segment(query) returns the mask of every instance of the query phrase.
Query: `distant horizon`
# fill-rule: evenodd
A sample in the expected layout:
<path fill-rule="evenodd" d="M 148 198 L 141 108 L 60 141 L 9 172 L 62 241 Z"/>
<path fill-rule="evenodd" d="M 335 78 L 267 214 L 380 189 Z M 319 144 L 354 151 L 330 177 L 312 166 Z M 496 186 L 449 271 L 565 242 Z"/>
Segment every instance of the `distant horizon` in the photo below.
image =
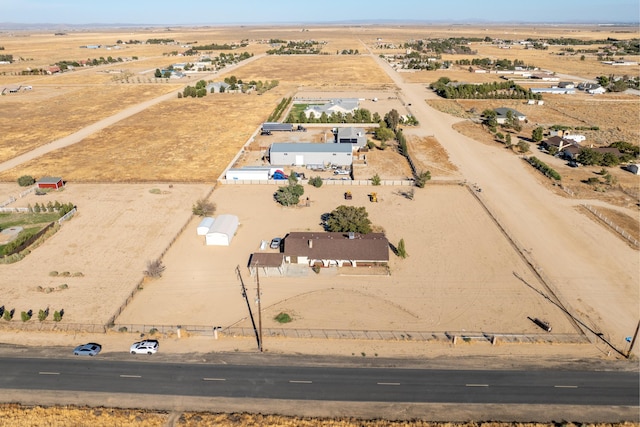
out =
<path fill-rule="evenodd" d="M 184 23 L 144 23 L 124 22 L 104 23 L 98 22 L 76 23 L 35 22 L 31 23 L 19 22 L 0 22 L 0 31 L 7 30 L 16 30 L 34 28 L 46 29 L 63 28 L 75 28 L 79 29 L 94 28 L 116 28 L 170 27 L 229 27 L 242 26 L 246 27 L 279 26 L 287 27 L 296 26 L 346 26 L 405 25 L 409 26 L 416 25 L 429 25 L 474 26 L 484 25 L 490 27 L 513 25 L 536 25 L 556 27 L 561 26 L 572 26 L 627 27 L 640 25 L 640 21 L 620 21 L 616 22 L 592 21 L 497 21 L 478 20 L 474 21 L 431 20 L 383 19 L 385 20 L 337 21 L 310 21 L 248 22 L 208 23 L 204 22 Z"/>
<path fill-rule="evenodd" d="M 636 0 L 539 0 L 529 3 L 515 3 L 510 0 L 492 0 L 486 3 L 475 0 L 449 0 L 442 2 L 419 0 L 395 0 L 391 3 L 384 0 L 369 0 L 365 3 L 343 0 L 324 0 L 320 3 L 301 4 L 298 0 L 271 0 L 267 3 L 261 0 L 237 0 L 229 5 L 222 5 L 215 1 L 205 0 L 183 0 L 178 3 L 167 0 L 111 0 L 107 2 L 88 2 L 84 0 L 0 0 L 1 20 L 0 27 L 15 27 L 20 26 L 51 27 L 62 26 L 77 27 L 106 26 L 110 27 L 169 26 L 206 26 L 317 25 L 372 25 L 384 23 L 474 25 L 536 24 L 577 25 L 637 25 L 640 21 L 640 3 Z"/>

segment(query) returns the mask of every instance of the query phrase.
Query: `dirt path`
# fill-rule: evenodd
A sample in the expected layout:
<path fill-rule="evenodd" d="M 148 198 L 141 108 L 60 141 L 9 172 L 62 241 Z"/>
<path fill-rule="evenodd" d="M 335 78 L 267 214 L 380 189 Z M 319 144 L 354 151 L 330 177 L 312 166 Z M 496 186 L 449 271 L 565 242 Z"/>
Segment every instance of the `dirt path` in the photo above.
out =
<path fill-rule="evenodd" d="M 83 140 L 83 139 L 120 121 L 128 118 L 164 101 L 175 98 L 179 92 L 182 92 L 182 88 L 156 98 L 141 103 L 121 111 L 116 114 L 94 123 L 74 133 L 62 138 L 52 141 L 47 144 L 2 163 L 0 163 L 0 172 L 8 170 L 51 152 L 77 143 Z M 241 62 L 225 68 L 218 74 L 211 74 L 203 76 L 199 79 L 206 79 L 214 77 L 219 77 L 260 58 L 266 55 L 261 53 Z"/>
<path fill-rule="evenodd" d="M 422 125 L 414 133 L 423 136 L 434 135 L 447 151 L 452 161 L 468 181 L 482 188 L 482 199 L 508 233 L 526 250 L 562 301 L 575 315 L 619 349 L 626 349 L 625 337 L 633 334 L 638 320 L 640 258 L 637 252 L 602 227 L 578 212 L 575 208 L 580 202 L 569 203 L 564 199 L 548 191 L 538 183 L 521 159 L 504 150 L 484 145 L 456 132 L 451 126 L 460 120 L 435 110 L 424 102 L 429 92 L 424 84 L 407 83 L 383 60 L 373 56 L 401 90 L 401 97 Z"/>

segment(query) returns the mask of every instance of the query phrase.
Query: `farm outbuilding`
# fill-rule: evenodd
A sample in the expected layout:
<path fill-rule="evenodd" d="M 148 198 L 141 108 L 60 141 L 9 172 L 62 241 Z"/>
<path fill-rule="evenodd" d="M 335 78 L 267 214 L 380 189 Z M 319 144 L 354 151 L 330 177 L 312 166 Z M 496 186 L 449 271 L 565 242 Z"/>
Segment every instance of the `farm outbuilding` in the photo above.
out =
<path fill-rule="evenodd" d="M 248 167 L 244 168 L 228 169 L 225 175 L 227 180 L 268 180 L 271 173 L 271 168 L 267 167 Z"/>
<path fill-rule="evenodd" d="M 269 155 L 271 164 L 283 166 L 293 165 L 297 166 L 310 165 L 322 165 L 351 166 L 353 161 L 352 153 L 353 149 L 352 144 L 333 144 L 311 143 L 273 143 L 270 148 Z"/>
<path fill-rule="evenodd" d="M 37 183 L 37 188 L 42 189 L 56 189 L 56 190 L 63 187 L 64 185 L 62 178 L 58 177 L 42 177 Z"/>
<path fill-rule="evenodd" d="M 237 230 L 239 224 L 239 220 L 237 216 L 228 214 L 220 215 L 214 220 L 213 225 L 205 237 L 206 245 L 225 246 L 229 246 Z"/>
<path fill-rule="evenodd" d="M 206 217 L 201 220 L 201 221 L 197 228 L 197 235 L 202 236 L 206 235 L 210 230 L 214 223 L 214 218 L 210 217 Z"/>
<path fill-rule="evenodd" d="M 262 131 L 289 131 L 289 132 L 293 131 L 293 124 L 289 123 L 269 122 L 264 122 L 261 127 Z"/>

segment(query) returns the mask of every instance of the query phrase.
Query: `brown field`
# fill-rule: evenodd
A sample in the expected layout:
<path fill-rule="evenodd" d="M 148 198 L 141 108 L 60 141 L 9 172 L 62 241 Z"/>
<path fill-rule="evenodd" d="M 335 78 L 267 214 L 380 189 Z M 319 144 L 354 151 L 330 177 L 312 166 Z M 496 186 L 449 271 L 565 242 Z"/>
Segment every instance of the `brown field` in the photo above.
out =
<path fill-rule="evenodd" d="M 65 425 L 103 427 L 120 426 L 161 427 L 165 426 L 188 427 L 247 427 L 254 426 L 307 427 L 325 426 L 340 427 L 509 427 L 515 424 L 509 423 L 486 422 L 482 423 L 439 423 L 415 420 L 409 421 L 370 420 L 351 418 L 308 418 L 242 413 L 227 414 L 200 412 L 179 412 L 171 413 L 124 409 L 75 407 L 71 406 L 57 407 L 45 407 L 41 406 L 27 407 L 12 404 L 8 405 L 0 405 L 0 415 L 3 419 L 3 426 L 8 427 Z M 634 427 L 635 423 L 615 423 L 613 424 L 590 424 L 594 427 Z M 534 423 L 518 423 L 517 427 L 551 427 L 556 424 Z M 575 423 L 563 423 L 567 427 L 578 427 Z"/>

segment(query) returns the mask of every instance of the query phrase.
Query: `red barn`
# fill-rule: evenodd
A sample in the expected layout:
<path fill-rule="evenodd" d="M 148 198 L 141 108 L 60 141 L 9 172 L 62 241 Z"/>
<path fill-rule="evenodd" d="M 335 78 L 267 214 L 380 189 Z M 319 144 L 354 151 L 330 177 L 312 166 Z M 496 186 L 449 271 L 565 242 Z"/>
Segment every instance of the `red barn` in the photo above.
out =
<path fill-rule="evenodd" d="M 64 184 L 62 178 L 58 177 L 42 177 L 37 183 L 37 188 L 42 189 L 56 189 L 56 190 L 64 186 Z"/>

